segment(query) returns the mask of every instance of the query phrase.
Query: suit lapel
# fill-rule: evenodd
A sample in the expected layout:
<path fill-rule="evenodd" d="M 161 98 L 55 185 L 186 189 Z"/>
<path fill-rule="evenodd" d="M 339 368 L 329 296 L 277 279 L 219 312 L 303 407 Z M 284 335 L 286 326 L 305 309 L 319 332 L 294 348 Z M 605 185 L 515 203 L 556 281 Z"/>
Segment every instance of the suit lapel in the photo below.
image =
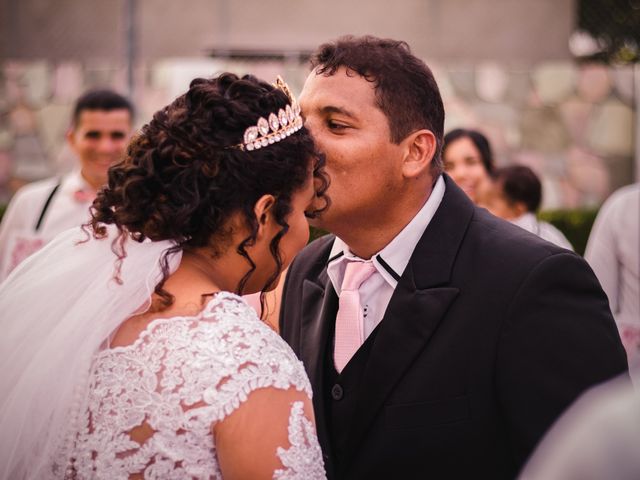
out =
<path fill-rule="evenodd" d="M 424 350 L 460 290 L 449 285 L 456 255 L 474 211 L 474 207 L 463 192 L 445 175 L 446 191 L 441 204 L 415 249 L 407 267 L 400 279 L 378 329 L 361 384 L 358 402 L 351 427 L 344 458 L 353 460 L 358 447 L 387 398 L 420 353 Z"/>
<path fill-rule="evenodd" d="M 373 344 L 369 360 L 362 379 L 361 388 L 344 458 L 353 458 L 353 453 L 389 395 L 419 354 L 424 350 L 450 305 L 458 294 L 459 289 L 443 287 L 425 290 L 413 290 L 406 285 L 398 286 L 398 294 L 393 296 L 387 311 L 394 313 L 385 315 Z"/>
<path fill-rule="evenodd" d="M 323 365 L 330 330 L 335 319 L 338 306 L 338 298 L 326 272 L 326 267 L 315 281 L 305 279 L 303 283 L 302 298 L 305 311 L 302 319 L 301 332 L 301 358 L 306 368 L 313 390 L 313 401 L 316 418 L 316 427 L 319 441 L 325 450 L 325 462 L 327 470 L 333 468 L 328 450 L 330 443 L 325 414 L 324 376 Z"/>
<path fill-rule="evenodd" d="M 301 344 L 301 359 L 307 367 L 307 373 L 315 392 L 320 385 L 323 375 L 323 368 L 322 363 L 328 338 L 328 334 L 335 319 L 338 303 L 338 298 L 324 269 L 317 282 L 305 279 L 303 284 L 302 299 L 305 311 L 302 319 Z"/>
<path fill-rule="evenodd" d="M 314 274 L 302 280 L 302 313 L 300 321 L 300 344 L 299 355 L 304 364 L 314 392 L 314 399 L 322 396 L 320 388 L 323 375 L 322 362 L 325 351 L 328 335 L 334 321 L 337 310 L 338 300 L 328 275 L 326 263 L 333 243 L 333 236 L 327 236 L 328 242 L 323 239 L 317 240 L 321 246 L 314 264 Z"/>

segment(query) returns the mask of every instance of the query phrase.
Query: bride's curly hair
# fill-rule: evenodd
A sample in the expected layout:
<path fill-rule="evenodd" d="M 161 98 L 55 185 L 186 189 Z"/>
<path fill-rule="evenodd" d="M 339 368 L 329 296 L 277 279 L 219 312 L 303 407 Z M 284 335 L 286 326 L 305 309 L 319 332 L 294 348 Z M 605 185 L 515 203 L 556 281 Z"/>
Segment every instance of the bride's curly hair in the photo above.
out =
<path fill-rule="evenodd" d="M 114 224 L 119 231 L 111 247 L 117 257 L 117 275 L 126 253 L 124 246 L 127 237 L 140 242 L 148 238 L 154 241 L 171 240 L 176 244 L 162 256 L 163 278 L 155 289 L 165 308 L 173 303 L 173 296 L 162 288 L 169 274 L 169 255 L 178 251 L 213 245 L 214 256 L 220 252 L 230 234 L 229 219 L 239 211 L 250 233 L 237 247 L 237 252 L 245 258 L 251 267 L 237 287 L 237 293 L 242 294 L 247 281 L 255 269 L 255 264 L 245 249 L 256 241 L 258 225 L 253 206 L 262 195 L 271 194 L 276 199 L 273 211 L 275 219 L 282 228 L 272 241 L 269 248 L 278 268 L 264 286 L 263 291 L 273 286 L 282 270 L 282 260 L 279 250 L 280 239 L 288 230 L 287 217 L 292 210 L 291 202 L 293 194 L 305 185 L 310 166 L 313 170 L 317 194 L 324 202 L 324 210 L 329 201 L 325 194 L 329 182 L 323 170 L 324 157 L 317 152 L 309 132 L 304 128 L 281 141 L 255 151 L 245 151 L 234 147 L 243 141 L 243 132 L 260 118 L 285 107 L 290 101 L 283 91 L 252 76 L 239 77 L 230 73 L 224 73 L 213 79 L 196 79 L 191 82 L 189 91 L 155 114 L 152 119 L 131 142 L 124 159 L 109 170 L 107 187 L 100 191 L 91 208 L 92 219 L 88 224 L 97 239 L 107 236 L 105 224 Z M 309 217 L 320 212 L 308 212 Z"/>

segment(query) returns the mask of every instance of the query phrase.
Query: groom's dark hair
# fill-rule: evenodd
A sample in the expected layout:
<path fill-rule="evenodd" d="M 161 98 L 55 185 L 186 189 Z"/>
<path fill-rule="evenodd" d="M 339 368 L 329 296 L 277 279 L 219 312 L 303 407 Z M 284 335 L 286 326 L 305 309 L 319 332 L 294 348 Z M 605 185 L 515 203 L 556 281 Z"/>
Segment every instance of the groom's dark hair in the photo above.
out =
<path fill-rule="evenodd" d="M 433 173 L 440 173 L 442 169 L 441 152 L 443 143 L 444 125 L 444 107 L 437 84 L 431 71 L 425 63 L 411 53 L 410 48 L 406 42 L 369 36 L 356 37 L 352 36 L 344 36 L 333 42 L 320 45 L 310 60 L 312 68 L 319 74 L 331 76 L 341 67 L 347 68 L 347 74 L 354 72 L 374 84 L 377 104 L 388 120 L 391 134 L 391 141 L 397 144 L 414 131 L 425 128 L 431 131 L 436 136 L 437 148 L 432 163 Z"/>

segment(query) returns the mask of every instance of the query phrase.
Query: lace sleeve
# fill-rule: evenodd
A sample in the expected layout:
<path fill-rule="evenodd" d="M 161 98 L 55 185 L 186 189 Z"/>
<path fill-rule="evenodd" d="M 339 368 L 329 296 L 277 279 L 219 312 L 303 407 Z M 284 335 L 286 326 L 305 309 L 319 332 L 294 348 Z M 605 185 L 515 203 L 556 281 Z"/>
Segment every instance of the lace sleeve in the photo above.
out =
<path fill-rule="evenodd" d="M 258 479 L 267 478 L 292 480 L 325 479 L 325 475 L 321 449 L 316 438 L 312 406 L 308 397 L 294 390 L 281 390 L 266 388 L 252 392 L 246 402 L 224 420 L 216 425 L 214 431 L 218 460 L 222 474 L 225 479 L 244 478 Z"/>
<path fill-rule="evenodd" d="M 288 440 L 291 446 L 287 449 L 278 446 L 277 452 L 279 459 L 285 468 L 274 471 L 273 479 L 282 480 L 307 479 L 326 478 L 323 466 L 322 452 L 317 441 L 314 424 L 304 416 L 304 402 L 297 401 L 293 404 L 289 418 L 288 435 Z"/>
<path fill-rule="evenodd" d="M 224 346 L 229 369 L 204 398 L 207 403 L 220 405 L 225 411 L 213 425 L 218 462 L 224 478 L 325 479 L 322 455 L 315 432 L 310 385 L 302 364 L 283 340 L 256 317 L 254 311 L 237 297 L 225 294 L 218 306 L 209 310 L 219 336 L 215 343 Z"/>
<path fill-rule="evenodd" d="M 198 345 L 200 352 L 204 352 L 202 360 L 212 368 L 210 372 L 199 372 L 194 376 L 208 383 L 204 389 L 203 401 L 218 409 L 217 419 L 221 420 L 240 406 L 253 390 L 270 387 L 285 390 L 291 388 L 305 393 L 308 398 L 312 397 L 311 387 L 303 366 L 291 349 L 281 338 L 258 318 L 254 310 L 239 297 L 228 293 L 221 293 L 205 310 L 197 328 L 198 332 L 192 334 L 194 343 Z"/>

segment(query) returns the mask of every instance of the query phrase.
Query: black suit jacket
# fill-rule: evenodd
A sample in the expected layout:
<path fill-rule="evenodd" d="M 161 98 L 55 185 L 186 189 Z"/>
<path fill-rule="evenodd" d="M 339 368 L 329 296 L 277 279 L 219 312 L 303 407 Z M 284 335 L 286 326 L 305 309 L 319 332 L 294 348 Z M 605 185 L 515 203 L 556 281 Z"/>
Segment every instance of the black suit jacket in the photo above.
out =
<path fill-rule="evenodd" d="M 325 269 L 334 236 L 326 236 L 312 243 L 296 257 L 288 272 L 282 302 L 280 322 L 281 334 L 304 363 L 313 388 L 317 429 L 330 477 L 351 479 L 366 478 L 513 478 L 547 428 L 584 389 L 628 370 L 626 358 L 604 293 L 588 265 L 577 255 L 557 247 L 474 206 L 446 175 L 446 190 L 442 203 L 417 245 L 391 299 L 378 329 L 361 382 L 358 406 L 350 423 L 345 457 L 334 472 L 326 427 L 324 397 L 323 362 L 337 308 L 336 295 Z"/>

